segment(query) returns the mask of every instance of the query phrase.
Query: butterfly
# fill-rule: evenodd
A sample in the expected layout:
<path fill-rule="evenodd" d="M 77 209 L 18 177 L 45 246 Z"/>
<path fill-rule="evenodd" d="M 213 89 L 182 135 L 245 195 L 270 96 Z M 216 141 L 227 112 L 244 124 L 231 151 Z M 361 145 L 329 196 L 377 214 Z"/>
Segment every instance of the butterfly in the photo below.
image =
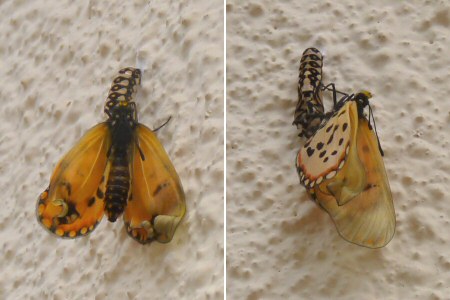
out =
<path fill-rule="evenodd" d="M 104 109 L 108 119 L 90 129 L 64 157 L 60 160 L 52 174 L 48 188 L 40 194 L 36 208 L 38 221 L 50 232 L 60 237 L 73 238 L 87 235 L 95 229 L 105 214 L 112 223 L 123 214 L 126 231 L 135 240 L 143 244 L 149 243 L 155 240 L 162 243 L 170 242 L 186 210 L 184 192 L 179 177 L 166 152 L 154 133 L 159 128 L 153 131 L 144 125 L 138 122 L 136 104 L 132 100 L 141 81 L 141 70 L 133 68 L 123 68 L 113 80 Z"/>
<path fill-rule="evenodd" d="M 337 103 L 336 98 L 336 91 L 332 83 L 334 94 L 334 110 L 323 115 L 323 119 L 318 129 L 299 151 L 296 158 L 296 167 L 301 183 L 308 191 L 316 203 L 330 215 L 340 235 L 347 241 L 370 248 L 377 248 L 385 246 L 392 238 L 394 234 L 396 221 L 391 192 L 382 157 L 383 153 L 379 144 L 378 137 L 369 121 L 371 113 L 368 99 L 372 97 L 370 92 L 364 91 L 350 95 L 345 94 Z M 369 119 L 367 119 L 363 109 L 369 105 Z"/>
<path fill-rule="evenodd" d="M 303 136 L 307 138 L 311 137 L 318 128 L 324 116 L 324 108 L 320 89 L 322 78 L 323 57 L 319 50 L 315 48 L 307 48 L 303 53 L 300 61 L 298 87 L 298 103 L 295 110 L 293 125 L 296 125 L 301 130 L 299 136 Z"/>

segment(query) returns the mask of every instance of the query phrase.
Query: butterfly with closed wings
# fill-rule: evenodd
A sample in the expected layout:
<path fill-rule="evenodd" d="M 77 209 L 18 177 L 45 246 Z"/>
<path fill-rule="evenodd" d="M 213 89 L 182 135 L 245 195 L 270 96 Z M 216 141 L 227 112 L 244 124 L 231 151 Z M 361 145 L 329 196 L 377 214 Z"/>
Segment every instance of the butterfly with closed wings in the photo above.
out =
<path fill-rule="evenodd" d="M 320 125 L 299 151 L 296 158 L 296 167 L 301 183 L 308 191 L 316 203 L 330 215 L 340 235 L 347 241 L 370 248 L 379 248 L 385 246 L 393 237 L 395 230 L 395 213 L 390 189 L 382 157 L 383 153 L 379 144 L 378 135 L 369 121 L 372 111 L 369 104 L 369 100 L 372 96 L 370 92 L 364 91 L 350 95 L 345 94 L 338 102 L 336 98 L 337 92 L 333 84 L 326 86 L 320 84 L 316 89 L 329 90 L 332 86 L 334 105 L 332 111 L 321 115 L 314 114 L 321 119 Z M 365 115 L 364 111 L 365 107 L 369 107 L 369 120 Z"/>

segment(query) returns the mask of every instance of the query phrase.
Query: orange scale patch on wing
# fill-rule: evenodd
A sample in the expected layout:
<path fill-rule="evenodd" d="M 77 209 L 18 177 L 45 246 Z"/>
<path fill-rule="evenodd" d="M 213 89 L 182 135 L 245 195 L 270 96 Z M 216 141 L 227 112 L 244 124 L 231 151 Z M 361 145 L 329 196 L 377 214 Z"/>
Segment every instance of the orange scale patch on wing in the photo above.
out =
<path fill-rule="evenodd" d="M 185 213 L 185 195 L 178 175 L 163 147 L 153 132 L 148 128 L 140 123 L 136 130 L 139 146 L 144 156 L 144 160 L 142 160 L 139 150 L 135 145 L 133 153 L 132 173 L 131 180 L 132 184 L 130 198 L 128 201 L 124 214 L 124 221 L 129 235 L 139 242 L 144 244 L 156 240 L 162 243 L 170 242 L 174 234 L 176 229 Z"/>
<path fill-rule="evenodd" d="M 94 229 L 102 218 L 104 210 L 104 194 L 109 168 L 107 152 L 111 144 L 110 132 L 107 123 L 101 123 L 89 130 L 80 140 L 60 161 L 52 174 L 49 187 L 39 196 L 36 210 L 38 221 L 48 230 L 57 236 L 71 238 L 86 235 Z"/>

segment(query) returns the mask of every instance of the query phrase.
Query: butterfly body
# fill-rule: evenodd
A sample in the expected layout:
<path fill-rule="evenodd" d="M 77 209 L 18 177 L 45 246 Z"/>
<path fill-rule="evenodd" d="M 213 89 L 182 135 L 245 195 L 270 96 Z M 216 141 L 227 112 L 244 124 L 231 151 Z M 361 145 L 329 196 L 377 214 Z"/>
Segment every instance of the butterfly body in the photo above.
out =
<path fill-rule="evenodd" d="M 164 149 L 152 131 L 137 121 L 136 104 L 132 100 L 141 79 L 140 69 L 126 68 L 119 71 L 119 75 L 114 79 L 106 102 L 105 109 L 108 119 L 89 130 L 73 148 L 63 157 L 54 170 L 49 186 L 39 197 L 37 208 L 38 221 L 47 229 L 58 236 L 70 238 L 87 235 L 95 228 L 105 213 L 109 221 L 114 222 L 123 214 L 128 235 L 143 244 L 156 240 L 163 243 L 170 241 L 185 212 L 184 192 L 177 174 Z"/>

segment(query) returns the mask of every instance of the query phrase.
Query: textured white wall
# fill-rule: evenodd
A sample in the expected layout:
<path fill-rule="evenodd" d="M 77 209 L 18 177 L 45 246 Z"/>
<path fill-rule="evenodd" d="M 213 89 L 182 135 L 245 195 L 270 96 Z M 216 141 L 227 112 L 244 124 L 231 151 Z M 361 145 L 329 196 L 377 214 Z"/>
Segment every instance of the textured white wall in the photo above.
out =
<path fill-rule="evenodd" d="M 229 0 L 226 7 L 227 20 L 227 294 L 229 299 L 448 299 L 450 292 L 450 235 L 449 231 L 450 137 L 449 65 L 450 9 L 447 1 L 379 1 L 371 5 L 364 1 L 282 1 L 260 0 L 245 1 Z M 342 91 L 369 90 L 375 95 L 371 101 L 382 146 L 385 152 L 384 160 L 392 190 L 397 218 L 397 232 L 386 248 L 372 250 L 351 244 L 340 238 L 329 216 L 312 202 L 299 182 L 294 165 L 295 156 L 302 142 L 295 127 L 291 125 L 297 100 L 297 79 L 300 56 L 306 47 L 316 46 L 324 52 L 324 82 L 335 82 Z M 332 100 L 325 99 L 329 108 Z"/>
<path fill-rule="evenodd" d="M 0 6 L 0 76 L 1 80 L 0 97 L 0 188 L 3 198 L 0 214 L 0 299 L 221 299 L 223 294 L 223 27 L 223 1 L 64 1 L 35 1 L 1 1 Z M 72 240 L 58 239 L 44 231 L 35 220 L 35 208 L 37 197 L 46 187 L 55 164 L 74 144 L 86 130 L 104 119 L 103 107 L 112 79 L 122 67 L 136 66 L 136 56 L 140 67 L 146 68 L 137 99 L 139 121 L 154 129 L 172 115 L 172 121 L 157 133 L 181 177 L 186 194 L 187 212 L 171 243 L 142 246 L 127 236 L 121 220 L 111 224 L 105 219 L 89 237 Z"/>

